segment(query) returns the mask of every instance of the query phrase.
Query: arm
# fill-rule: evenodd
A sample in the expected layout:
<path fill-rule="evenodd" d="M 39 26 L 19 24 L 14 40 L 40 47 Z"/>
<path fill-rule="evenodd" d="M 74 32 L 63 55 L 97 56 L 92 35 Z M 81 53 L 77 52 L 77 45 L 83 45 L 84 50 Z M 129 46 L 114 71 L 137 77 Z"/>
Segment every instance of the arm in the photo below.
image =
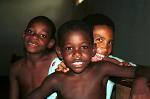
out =
<path fill-rule="evenodd" d="M 103 60 L 107 61 L 120 65 L 130 66 L 128 62 L 121 62 L 116 59 L 115 58 L 111 56 L 112 57 L 104 57 Z M 56 71 L 60 71 L 65 73 L 69 71 L 69 68 L 65 66 L 65 63 L 64 65 L 63 60 L 58 66 L 56 70 Z M 100 61 L 102 61 L 101 59 Z M 118 59 L 119 59 L 119 58 L 118 57 Z"/>
<path fill-rule="evenodd" d="M 136 72 L 135 73 L 136 77 L 143 77 L 147 79 L 148 82 L 150 79 L 150 73 L 149 75 L 150 71 L 150 67 L 148 66 L 144 66 L 138 65 L 136 69 Z"/>
<path fill-rule="evenodd" d="M 19 85 L 17 79 L 16 75 L 17 77 L 17 69 L 15 67 L 17 66 L 14 65 L 12 66 L 11 66 L 9 75 L 10 85 L 10 92 L 8 93 L 10 93 L 9 97 L 11 97 L 8 99 L 19 99 Z"/>
<path fill-rule="evenodd" d="M 130 66 L 120 66 L 116 64 L 109 62 L 103 61 L 104 65 L 103 67 L 105 72 L 105 75 L 119 77 L 128 77 L 129 78 L 142 77 L 147 78 L 145 79 L 150 80 L 150 74 L 149 76 L 150 71 L 150 67 L 146 66 L 137 65 L 136 67 Z"/>
<path fill-rule="evenodd" d="M 55 91 L 55 84 L 57 84 L 57 80 L 55 78 L 53 74 L 52 74 L 48 76 L 43 82 L 40 87 L 39 87 L 32 92 L 27 98 L 28 99 L 45 99 L 43 98 L 51 94 Z"/>
<path fill-rule="evenodd" d="M 128 62 L 120 58 L 110 55 L 108 57 L 115 60 L 119 62 L 118 65 L 125 66 L 134 66 L 136 65 L 131 62 Z M 112 61 L 114 63 L 116 62 L 114 62 Z M 118 63 L 116 63 L 116 64 L 117 64 Z M 111 61 L 110 61 L 110 62 L 111 62 Z"/>
<path fill-rule="evenodd" d="M 121 66 L 117 64 L 107 61 L 101 61 L 103 62 L 99 62 L 103 64 L 101 72 L 103 72 L 103 75 L 107 76 L 120 77 L 134 78 L 135 76 L 135 72 L 136 68 L 131 66 Z"/>

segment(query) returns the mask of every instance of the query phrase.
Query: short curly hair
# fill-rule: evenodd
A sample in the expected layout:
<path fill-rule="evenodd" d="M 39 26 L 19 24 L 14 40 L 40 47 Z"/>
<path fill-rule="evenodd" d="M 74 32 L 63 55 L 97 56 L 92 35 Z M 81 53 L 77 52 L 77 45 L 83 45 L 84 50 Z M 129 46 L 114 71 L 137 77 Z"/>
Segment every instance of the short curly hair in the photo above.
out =
<path fill-rule="evenodd" d="M 90 42 L 93 43 L 94 42 L 92 32 L 88 25 L 82 21 L 80 20 L 72 20 L 68 21 L 65 23 L 61 25 L 56 34 L 58 34 L 56 36 L 56 40 L 57 46 L 62 47 L 63 46 L 63 42 L 66 36 L 66 34 L 72 31 L 82 31 L 82 32 L 87 34 L 85 35 L 88 35 L 90 39 Z"/>
<path fill-rule="evenodd" d="M 107 16 L 103 14 L 97 13 L 93 13 L 95 14 L 90 14 L 83 18 L 82 20 L 90 26 L 90 29 L 91 27 L 93 31 L 94 26 L 97 25 L 105 25 L 109 26 L 112 30 L 114 33 L 115 31 L 115 25 L 113 21 L 111 20 L 112 19 Z"/>

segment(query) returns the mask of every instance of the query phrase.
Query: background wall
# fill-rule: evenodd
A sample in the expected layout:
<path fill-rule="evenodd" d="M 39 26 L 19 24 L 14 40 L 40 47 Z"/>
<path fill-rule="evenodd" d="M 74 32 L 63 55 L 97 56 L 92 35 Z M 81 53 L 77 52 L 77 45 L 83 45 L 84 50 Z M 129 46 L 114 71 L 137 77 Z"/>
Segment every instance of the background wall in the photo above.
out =
<path fill-rule="evenodd" d="M 0 0 L 0 42 L 0 76 L 3 75 L 8 75 L 8 72 L 12 55 L 15 54 L 19 55 L 23 55 L 23 49 L 21 37 L 21 34 L 24 30 L 27 24 L 30 19 L 36 16 L 43 15 L 47 16 L 55 22 L 58 27 L 59 25 L 72 17 L 72 11 L 73 5 L 72 0 Z"/>
<path fill-rule="evenodd" d="M 131 61 L 138 64 L 150 65 L 150 57 L 149 59 L 150 53 L 150 8 L 150 1 L 148 0 L 86 0 L 78 7 L 74 7 L 74 17 L 77 18 L 82 17 L 90 13 L 102 13 L 109 16 L 114 22 L 116 27 L 115 37 L 114 50 L 114 55 L 124 59 L 128 61 Z"/>

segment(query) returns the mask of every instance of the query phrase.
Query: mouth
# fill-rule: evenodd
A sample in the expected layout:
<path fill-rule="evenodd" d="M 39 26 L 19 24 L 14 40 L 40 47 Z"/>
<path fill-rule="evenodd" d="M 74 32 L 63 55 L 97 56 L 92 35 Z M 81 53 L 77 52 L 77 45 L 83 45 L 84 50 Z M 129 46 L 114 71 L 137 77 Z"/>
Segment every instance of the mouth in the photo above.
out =
<path fill-rule="evenodd" d="M 105 57 L 105 55 L 97 53 L 96 54 L 93 58 L 92 56 L 92 60 L 93 62 L 100 61 Z"/>
<path fill-rule="evenodd" d="M 73 62 L 73 65 L 76 67 L 81 67 L 83 63 L 84 62 Z"/>
<path fill-rule="evenodd" d="M 97 48 L 96 54 L 99 54 L 96 56 L 101 56 L 102 57 L 107 56 L 108 52 L 105 50 L 107 49 Z"/>
<path fill-rule="evenodd" d="M 96 53 L 96 56 L 104 58 L 106 56 L 104 54 L 100 54 Z"/>
<path fill-rule="evenodd" d="M 37 43 L 33 42 L 27 42 L 28 45 L 33 47 L 37 47 L 39 45 Z"/>

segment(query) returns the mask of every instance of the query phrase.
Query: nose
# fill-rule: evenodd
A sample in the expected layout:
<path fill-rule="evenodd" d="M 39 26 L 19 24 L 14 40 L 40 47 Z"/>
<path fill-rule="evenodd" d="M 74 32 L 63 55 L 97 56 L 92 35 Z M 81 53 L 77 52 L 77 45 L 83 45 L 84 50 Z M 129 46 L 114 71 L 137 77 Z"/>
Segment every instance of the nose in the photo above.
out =
<path fill-rule="evenodd" d="M 80 51 L 76 50 L 77 51 L 74 51 L 73 57 L 76 59 L 80 59 L 81 58 L 81 54 Z"/>
<path fill-rule="evenodd" d="M 108 43 L 106 42 L 104 42 L 100 44 L 100 47 L 104 49 L 107 49 L 108 45 Z"/>
<path fill-rule="evenodd" d="M 39 35 L 35 33 L 32 35 L 33 40 L 34 39 L 38 39 L 39 37 Z"/>
<path fill-rule="evenodd" d="M 97 43 L 97 53 L 104 55 L 107 54 L 108 50 L 108 44 L 105 42 L 101 43 Z"/>

